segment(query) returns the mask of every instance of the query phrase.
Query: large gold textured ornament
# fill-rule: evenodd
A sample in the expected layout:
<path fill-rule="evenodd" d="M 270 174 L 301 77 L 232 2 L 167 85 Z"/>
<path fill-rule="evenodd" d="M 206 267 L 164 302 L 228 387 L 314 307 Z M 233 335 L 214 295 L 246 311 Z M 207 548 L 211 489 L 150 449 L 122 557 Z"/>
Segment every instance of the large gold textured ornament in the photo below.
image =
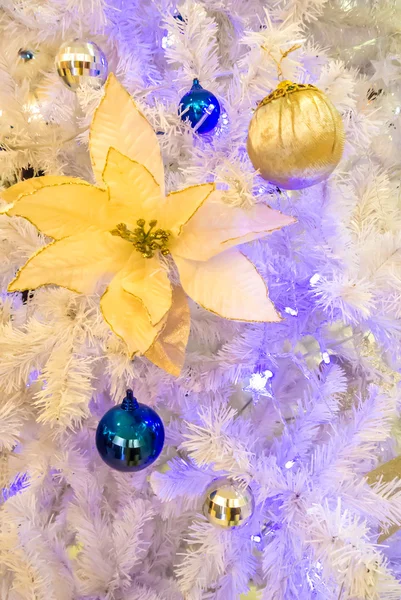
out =
<path fill-rule="evenodd" d="M 289 81 L 282 81 L 275 90 L 260 103 L 250 123 L 247 148 L 249 156 L 255 169 L 259 170 L 263 178 L 284 189 L 300 189 L 308 187 L 327 179 L 341 159 L 345 138 L 344 129 L 341 115 L 322 91 L 312 85 L 295 84 Z"/>
<path fill-rule="evenodd" d="M 367 481 L 372 486 L 380 482 L 384 484 L 396 480 L 400 481 L 401 475 L 401 456 L 399 456 L 385 463 L 380 465 L 375 469 L 367 473 Z M 378 539 L 379 544 L 383 542 L 400 530 L 401 524 L 397 523 L 395 524 L 389 524 L 387 529 L 383 529 Z M 399 493 L 399 488 L 395 489 L 394 493 Z"/>
<path fill-rule="evenodd" d="M 237 483 L 226 478 L 221 478 L 213 482 L 206 492 L 206 496 L 203 507 L 204 514 L 212 524 L 225 529 L 230 529 L 245 525 L 252 516 L 254 508 L 254 501 L 252 493 L 249 487 L 244 487 Z"/>
<path fill-rule="evenodd" d="M 75 40 L 74 41 L 65 43 L 61 46 L 55 60 L 56 67 L 59 75 L 65 85 L 70 89 L 74 91 L 84 82 L 90 82 L 93 84 L 101 86 L 105 83 L 108 73 L 108 65 L 107 60 L 103 52 L 95 42 Z"/>

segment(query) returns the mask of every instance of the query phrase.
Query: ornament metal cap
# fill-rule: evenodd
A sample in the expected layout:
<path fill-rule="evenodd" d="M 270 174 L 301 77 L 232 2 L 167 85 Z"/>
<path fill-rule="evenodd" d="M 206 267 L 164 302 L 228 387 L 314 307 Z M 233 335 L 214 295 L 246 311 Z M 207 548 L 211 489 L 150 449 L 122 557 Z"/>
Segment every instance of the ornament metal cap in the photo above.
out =
<path fill-rule="evenodd" d="M 301 91 L 309 90 L 313 90 L 319 92 L 319 89 L 315 86 L 311 84 L 307 84 L 295 83 L 289 80 L 285 80 L 280 82 L 276 88 L 267 96 L 259 103 L 258 107 L 266 105 L 274 100 L 293 93 Z"/>
<path fill-rule="evenodd" d="M 126 397 L 123 400 L 121 406 L 122 409 L 128 412 L 131 412 L 139 408 L 139 405 L 137 400 L 134 396 L 132 389 L 127 389 L 126 393 Z"/>

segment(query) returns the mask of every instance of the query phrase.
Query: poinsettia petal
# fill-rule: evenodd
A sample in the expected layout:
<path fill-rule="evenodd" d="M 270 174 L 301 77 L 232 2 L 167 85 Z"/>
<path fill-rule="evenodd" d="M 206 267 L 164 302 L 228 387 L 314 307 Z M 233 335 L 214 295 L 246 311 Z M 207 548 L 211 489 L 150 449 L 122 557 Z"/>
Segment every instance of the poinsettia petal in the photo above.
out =
<path fill-rule="evenodd" d="M 105 85 L 105 94 L 96 111 L 92 122 L 90 134 L 90 151 L 94 173 L 97 180 L 100 184 L 109 148 L 114 147 L 125 155 L 145 166 L 152 174 L 162 189 L 162 196 L 164 196 L 164 169 L 158 139 L 156 134 L 144 115 L 138 110 L 129 94 L 119 82 L 112 73 Z"/>
<path fill-rule="evenodd" d="M 14 205 L 6 211 L 8 215 L 24 217 L 36 226 L 43 233 L 58 240 L 72 235 L 99 230 L 107 230 L 112 228 L 113 224 L 107 221 L 108 197 L 108 192 L 104 190 L 91 185 L 81 180 L 67 177 L 59 178 L 58 182 L 52 183 L 52 177 L 43 177 L 40 186 L 30 186 L 31 190 L 16 195 L 11 186 L 8 191 L 15 196 Z M 29 186 L 25 186 L 25 190 L 29 190 Z M 7 193 L 2 196 L 7 198 Z"/>
<path fill-rule="evenodd" d="M 122 283 L 123 278 L 121 272 L 113 279 L 105 293 L 101 299 L 101 310 L 104 318 L 114 332 L 126 342 L 130 353 L 135 353 L 144 354 L 152 345 L 162 329 L 164 325 L 163 319 L 157 326 L 153 326 L 150 322 L 148 312 L 141 301 L 137 298 L 124 290 Z"/>
<path fill-rule="evenodd" d="M 122 286 L 125 291 L 133 295 L 142 302 L 148 313 L 151 324 L 156 325 L 165 315 L 171 306 L 172 300 L 172 288 L 166 272 L 162 267 L 157 257 L 146 259 L 138 252 L 134 252 L 126 266 L 125 271 L 126 274 L 122 280 Z"/>
<path fill-rule="evenodd" d="M 183 229 L 182 233 L 170 248 L 172 253 L 193 260 L 206 260 L 231 247 L 260 238 L 273 231 L 295 222 L 294 218 L 283 214 L 263 204 L 256 205 L 250 209 L 246 210 L 228 205 L 220 200 L 222 192 L 216 191 L 211 195 L 206 203 L 202 205 L 193 217 Z"/>
<path fill-rule="evenodd" d="M 56 241 L 42 249 L 28 261 L 8 287 L 8 291 L 15 291 L 32 290 L 44 285 L 52 284 L 67 288 L 78 293 L 90 294 L 94 292 L 99 281 L 106 282 L 125 265 L 133 251 L 132 245 L 121 238 L 113 236 L 107 232 L 102 232 L 86 233 Z"/>
<path fill-rule="evenodd" d="M 18 183 L 0 192 L 1 198 L 8 203 L 13 203 L 18 200 L 23 196 L 30 194 L 43 187 L 43 186 L 54 185 L 65 182 L 66 176 L 43 176 L 41 177 L 35 177 Z M 86 182 L 82 180 L 75 180 L 85 184 Z"/>
<path fill-rule="evenodd" d="M 172 232 L 176 236 L 180 234 L 183 227 L 195 214 L 209 197 L 215 189 L 215 185 L 211 183 L 204 184 L 192 186 L 182 190 L 169 194 L 163 207 L 162 227 Z"/>
<path fill-rule="evenodd" d="M 276 322 L 282 320 L 269 298 L 267 287 L 264 281 L 258 273 L 254 265 L 241 253 L 236 249 L 231 249 L 216 256 L 207 261 L 193 261 L 179 257 L 174 258 L 179 271 L 182 286 L 186 293 L 196 302 L 204 308 L 218 315 L 228 319 L 251 322 Z"/>
<path fill-rule="evenodd" d="M 190 331 L 190 312 L 186 296 L 181 287 L 175 287 L 173 291 L 173 297 L 172 306 L 168 314 L 165 326 L 150 349 L 146 352 L 145 356 L 156 365 L 165 371 L 175 376 L 179 375 L 182 369 L 185 359 L 185 353 Z"/>
<path fill-rule="evenodd" d="M 161 201 L 160 188 L 153 176 L 143 165 L 128 158 L 113 148 L 109 149 L 103 176 L 104 181 L 108 188 L 110 196 L 110 218 L 115 224 L 122 223 L 127 224 L 131 230 L 137 227 L 137 220 L 141 218 L 148 222 L 152 220 L 157 220 L 161 212 Z"/>

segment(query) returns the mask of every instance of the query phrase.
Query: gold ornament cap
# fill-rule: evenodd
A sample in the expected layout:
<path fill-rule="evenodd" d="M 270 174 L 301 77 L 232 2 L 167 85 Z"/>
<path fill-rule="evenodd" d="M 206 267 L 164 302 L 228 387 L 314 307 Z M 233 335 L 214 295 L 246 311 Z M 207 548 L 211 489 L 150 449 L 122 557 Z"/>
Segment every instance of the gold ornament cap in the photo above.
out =
<path fill-rule="evenodd" d="M 301 84 L 292 82 L 289 80 L 284 80 L 278 84 L 277 88 L 274 90 L 259 103 L 258 108 L 284 96 L 294 93 L 298 91 L 307 90 L 312 90 L 319 91 L 319 89 L 311 84 Z"/>
<path fill-rule="evenodd" d="M 300 84 L 289 81 L 282 81 L 278 87 L 261 102 L 255 112 L 249 126 L 247 148 L 250 159 L 255 169 L 259 170 L 262 177 L 281 188 L 294 190 L 301 189 L 314 185 L 328 178 L 339 162 L 342 156 L 345 139 L 343 122 L 340 114 L 325 94 L 315 86 L 308 84 Z"/>
<path fill-rule="evenodd" d="M 222 478 L 214 481 L 209 487 L 206 493 L 203 509 L 204 514 L 213 525 L 227 529 L 243 526 L 248 522 L 252 515 L 254 510 L 254 501 L 252 492 L 249 487 L 244 486 L 227 478 Z"/>

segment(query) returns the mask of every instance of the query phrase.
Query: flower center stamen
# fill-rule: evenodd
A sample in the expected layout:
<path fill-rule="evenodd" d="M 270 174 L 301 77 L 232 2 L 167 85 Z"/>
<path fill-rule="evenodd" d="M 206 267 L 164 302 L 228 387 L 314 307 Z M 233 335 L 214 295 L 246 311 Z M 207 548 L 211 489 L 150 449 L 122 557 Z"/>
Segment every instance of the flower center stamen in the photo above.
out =
<path fill-rule="evenodd" d="M 169 251 L 167 246 L 171 233 L 168 231 L 161 229 L 154 230 L 157 224 L 156 220 L 149 221 L 149 229 L 145 231 L 146 221 L 140 218 L 137 222 L 138 227 L 132 231 L 129 230 L 126 224 L 122 223 L 118 224 L 116 229 L 112 230 L 111 235 L 118 236 L 132 243 L 137 251 L 141 253 L 144 258 L 152 258 L 158 250 L 164 256 L 168 255 Z"/>

